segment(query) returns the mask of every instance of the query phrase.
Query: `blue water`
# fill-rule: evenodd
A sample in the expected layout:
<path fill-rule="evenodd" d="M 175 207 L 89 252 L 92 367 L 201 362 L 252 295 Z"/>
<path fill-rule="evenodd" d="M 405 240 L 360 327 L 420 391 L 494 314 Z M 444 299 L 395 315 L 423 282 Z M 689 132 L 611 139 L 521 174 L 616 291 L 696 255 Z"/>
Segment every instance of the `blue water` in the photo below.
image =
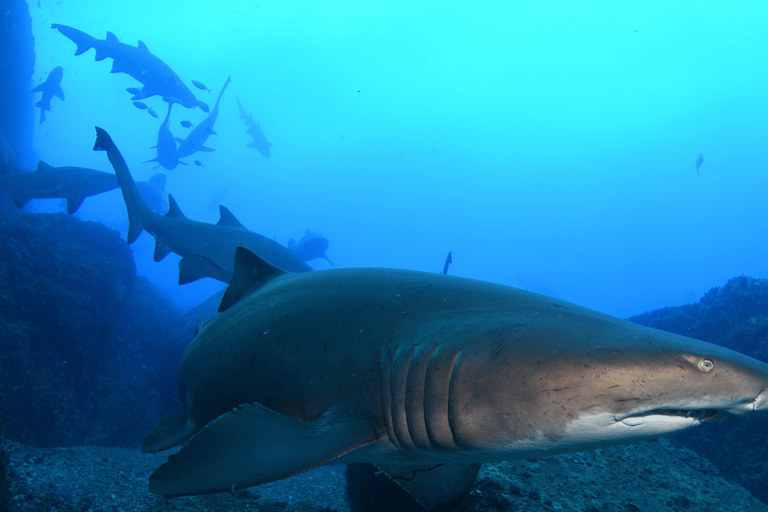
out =
<path fill-rule="evenodd" d="M 53 100 L 46 122 L 36 128 L 35 143 L 39 158 L 53 165 L 77 165 L 112 171 L 104 152 L 92 152 L 96 125 L 106 128 L 123 153 L 136 180 L 145 180 L 158 171 L 168 172 L 167 187 L 189 218 L 216 223 L 218 212 L 208 204 L 232 181 L 221 201 L 249 228 L 284 243 L 311 228 L 331 240 L 327 256 L 338 266 L 385 266 L 439 272 L 449 249 L 453 254 L 452 274 L 530 288 L 622 317 L 659 307 L 694 302 L 706 291 L 739 274 L 768 277 L 768 241 L 763 228 L 768 212 L 768 101 L 767 38 L 768 5 L 764 2 L 644 2 L 635 7 L 609 2 L 308 2 L 215 0 L 104 2 L 30 2 L 37 56 L 34 86 L 56 65 L 63 66 L 66 101 Z M 212 106 L 228 74 L 233 78 L 221 102 L 216 132 L 206 143 L 217 151 L 186 157 L 187 166 L 155 170 L 153 147 L 166 106 L 159 96 L 143 100 L 161 116 L 158 120 L 132 106 L 125 88 L 141 86 L 127 74 L 110 74 L 112 59 L 95 62 L 93 50 L 75 58 L 75 44 L 49 26 L 53 23 L 67 24 L 103 40 L 109 30 L 123 42 L 136 46 L 138 39 L 173 69 L 199 98 Z M 179 287 L 174 254 L 159 263 L 152 262 L 153 239 L 146 233 L 133 245 L 139 273 L 148 276 L 185 308 L 223 286 L 210 279 Z M 119 190 L 86 200 L 77 215 L 125 230 L 127 223 Z M 269 160 L 245 146 L 251 139 L 238 116 L 236 96 L 260 124 L 273 146 Z M 170 118 L 174 136 L 187 136 L 179 121 L 200 122 L 206 113 L 176 105 Z M 193 89 L 191 80 L 203 81 L 213 93 Z M 697 176 L 695 161 L 700 153 L 705 158 Z M 324 260 L 313 260 L 315 269 L 331 266 Z M 57 208 L 55 201 L 37 208 Z"/>

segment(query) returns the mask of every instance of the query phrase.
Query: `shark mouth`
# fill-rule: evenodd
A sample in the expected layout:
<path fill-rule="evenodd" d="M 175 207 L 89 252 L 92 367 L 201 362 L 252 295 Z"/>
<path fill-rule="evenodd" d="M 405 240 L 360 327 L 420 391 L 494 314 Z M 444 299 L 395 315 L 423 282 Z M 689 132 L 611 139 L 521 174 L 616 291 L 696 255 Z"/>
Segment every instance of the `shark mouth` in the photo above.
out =
<path fill-rule="evenodd" d="M 692 418 L 704 422 L 713 422 L 724 418 L 729 414 L 725 411 L 717 409 L 655 409 L 633 416 L 640 417 L 655 415 L 688 418 Z"/>

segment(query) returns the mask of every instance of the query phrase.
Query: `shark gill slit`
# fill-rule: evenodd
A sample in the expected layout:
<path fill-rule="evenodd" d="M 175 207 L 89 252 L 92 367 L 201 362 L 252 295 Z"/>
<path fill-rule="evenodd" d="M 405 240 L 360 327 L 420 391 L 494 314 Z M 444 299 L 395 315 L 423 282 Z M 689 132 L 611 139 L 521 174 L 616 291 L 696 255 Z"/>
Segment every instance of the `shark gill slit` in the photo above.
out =
<path fill-rule="evenodd" d="M 396 439 L 396 445 L 402 449 L 414 449 L 415 446 L 409 432 L 406 414 L 406 395 L 408 372 L 410 368 L 410 362 L 416 347 L 406 349 L 401 346 L 396 351 L 390 375 L 390 388 L 392 399 L 392 426 Z"/>
<path fill-rule="evenodd" d="M 457 361 L 461 353 L 461 349 L 438 346 L 437 350 L 433 353 L 424 379 L 425 383 L 424 409 L 426 429 L 430 444 L 436 450 L 452 450 L 458 448 L 449 418 L 451 395 L 451 390 L 450 386 Z"/>
<path fill-rule="evenodd" d="M 426 375 L 429 366 L 432 361 L 432 357 L 438 346 L 437 344 L 430 345 L 424 344 L 417 346 L 411 359 L 407 375 L 405 408 L 407 425 L 410 437 L 417 449 L 433 449 L 426 427 L 425 398 Z"/>

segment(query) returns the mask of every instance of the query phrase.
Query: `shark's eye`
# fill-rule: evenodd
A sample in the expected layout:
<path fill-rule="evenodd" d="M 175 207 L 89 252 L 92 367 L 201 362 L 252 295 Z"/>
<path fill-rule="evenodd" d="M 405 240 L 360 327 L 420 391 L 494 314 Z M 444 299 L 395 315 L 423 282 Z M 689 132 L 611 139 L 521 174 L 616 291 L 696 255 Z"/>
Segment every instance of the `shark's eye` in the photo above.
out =
<path fill-rule="evenodd" d="M 699 361 L 698 366 L 701 371 L 706 373 L 711 372 L 714 368 L 714 364 L 711 360 L 707 359 L 703 359 Z"/>

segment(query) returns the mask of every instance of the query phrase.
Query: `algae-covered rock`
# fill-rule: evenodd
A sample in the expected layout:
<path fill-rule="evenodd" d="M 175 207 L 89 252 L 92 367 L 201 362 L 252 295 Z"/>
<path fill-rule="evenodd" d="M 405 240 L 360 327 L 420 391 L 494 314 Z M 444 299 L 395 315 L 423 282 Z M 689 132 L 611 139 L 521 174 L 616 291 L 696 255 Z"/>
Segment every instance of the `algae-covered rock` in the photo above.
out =
<path fill-rule="evenodd" d="M 729 280 L 726 285 L 711 289 L 698 303 L 677 307 L 667 307 L 630 318 L 633 322 L 718 344 L 738 351 L 764 361 L 768 361 L 768 280 L 741 276 Z M 702 454 L 715 463 L 726 477 L 745 486 L 757 497 L 768 503 L 768 417 L 763 414 L 703 426 L 674 436 L 674 440 Z"/>
<path fill-rule="evenodd" d="M 160 415 L 164 395 L 173 396 L 175 385 L 169 388 L 165 374 L 175 373 L 175 362 L 163 344 L 176 317 L 175 309 L 145 280 L 137 280 L 131 251 L 117 233 L 98 223 L 85 222 L 63 214 L 27 214 L 0 226 L 0 349 L 4 355 L 1 380 L 5 390 L 6 434 L 12 440 L 40 446 L 62 446 L 80 444 L 120 445 L 138 443 Z"/>

